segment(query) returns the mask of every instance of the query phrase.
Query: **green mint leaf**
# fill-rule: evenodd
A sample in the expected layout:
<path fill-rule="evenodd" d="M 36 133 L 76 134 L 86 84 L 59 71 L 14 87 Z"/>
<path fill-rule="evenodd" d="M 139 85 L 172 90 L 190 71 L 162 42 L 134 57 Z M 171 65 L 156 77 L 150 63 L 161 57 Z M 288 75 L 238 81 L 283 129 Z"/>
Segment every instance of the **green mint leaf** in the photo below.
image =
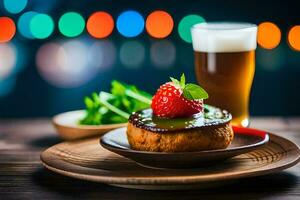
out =
<path fill-rule="evenodd" d="M 180 84 L 181 88 L 184 88 L 185 86 L 185 80 L 186 82 L 184 72 L 181 76 L 180 80 Z"/>
<path fill-rule="evenodd" d="M 180 82 L 176 79 L 172 77 L 170 77 L 171 81 L 173 82 L 176 87 L 180 87 Z"/>
<path fill-rule="evenodd" d="M 186 99 L 190 100 L 203 99 L 207 99 L 209 97 L 207 92 L 201 87 L 199 85 L 193 84 L 186 84 L 183 90 L 183 95 Z"/>
<path fill-rule="evenodd" d="M 182 90 L 185 86 L 185 77 L 184 73 L 183 73 L 180 78 L 180 81 L 172 77 L 170 77 L 170 78 L 176 87 L 182 88 Z"/>

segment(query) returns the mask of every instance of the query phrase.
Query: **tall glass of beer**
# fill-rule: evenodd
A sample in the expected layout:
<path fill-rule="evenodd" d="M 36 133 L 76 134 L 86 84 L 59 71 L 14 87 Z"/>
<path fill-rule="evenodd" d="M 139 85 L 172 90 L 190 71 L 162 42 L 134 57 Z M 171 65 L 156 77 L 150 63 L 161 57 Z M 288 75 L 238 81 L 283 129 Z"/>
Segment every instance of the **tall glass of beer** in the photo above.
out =
<path fill-rule="evenodd" d="M 194 25 L 191 30 L 192 36 L 192 42 L 195 55 L 195 71 L 197 80 L 202 87 L 209 93 L 209 97 L 206 102 L 209 104 L 228 110 L 233 116 L 232 124 L 245 127 L 249 125 L 249 113 L 248 109 L 249 105 L 249 97 L 255 70 L 255 54 L 256 44 L 257 26 L 253 24 L 243 23 L 226 23 L 216 22 L 214 23 L 203 23 Z"/>

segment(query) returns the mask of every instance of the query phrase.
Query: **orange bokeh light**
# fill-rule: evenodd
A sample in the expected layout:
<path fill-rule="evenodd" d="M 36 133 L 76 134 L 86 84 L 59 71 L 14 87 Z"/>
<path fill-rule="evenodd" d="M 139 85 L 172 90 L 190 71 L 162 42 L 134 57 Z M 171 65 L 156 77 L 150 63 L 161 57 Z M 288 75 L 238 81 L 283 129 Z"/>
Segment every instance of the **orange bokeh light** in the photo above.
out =
<path fill-rule="evenodd" d="M 14 22 L 11 18 L 7 17 L 0 17 L 0 43 L 2 43 L 7 42 L 11 40 L 15 34 L 16 30 L 16 27 Z"/>
<path fill-rule="evenodd" d="M 149 35 L 150 35 L 155 38 L 164 38 L 168 36 L 172 31 L 173 30 L 174 22 L 170 14 L 164 11 L 154 11 L 147 17 L 146 24 L 146 29 Z"/>
<path fill-rule="evenodd" d="M 295 50 L 300 51 L 300 25 L 295 25 L 297 26 L 293 26 L 289 31 L 288 36 L 288 42 L 291 48 Z"/>
<path fill-rule="evenodd" d="M 257 41 L 258 39 L 258 44 L 262 47 L 266 49 L 272 49 L 278 46 L 281 40 L 281 32 L 278 26 L 271 22 L 262 22 L 258 27 L 258 36 Z"/>
<path fill-rule="evenodd" d="M 88 33 L 92 36 L 96 38 L 104 38 L 110 35 L 112 32 L 114 28 L 114 21 L 111 15 L 105 12 L 100 11 L 92 14 L 89 18 L 86 25 Z"/>

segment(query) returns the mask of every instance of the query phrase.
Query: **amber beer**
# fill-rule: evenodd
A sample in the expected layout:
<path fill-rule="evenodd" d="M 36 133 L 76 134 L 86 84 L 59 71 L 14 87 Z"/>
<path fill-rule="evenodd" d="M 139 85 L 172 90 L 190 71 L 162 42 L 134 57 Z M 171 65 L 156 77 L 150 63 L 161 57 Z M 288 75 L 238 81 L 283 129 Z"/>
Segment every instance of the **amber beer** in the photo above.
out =
<path fill-rule="evenodd" d="M 225 109 L 231 112 L 233 116 L 232 124 L 243 126 L 249 126 L 249 113 L 248 109 L 249 105 L 249 97 L 255 70 L 255 60 L 256 38 L 257 29 L 256 25 L 243 23 L 206 23 L 204 24 L 197 24 L 192 29 L 193 48 L 195 53 L 195 72 L 199 84 L 207 90 L 209 94 L 209 99 L 206 100 L 206 103 Z"/>

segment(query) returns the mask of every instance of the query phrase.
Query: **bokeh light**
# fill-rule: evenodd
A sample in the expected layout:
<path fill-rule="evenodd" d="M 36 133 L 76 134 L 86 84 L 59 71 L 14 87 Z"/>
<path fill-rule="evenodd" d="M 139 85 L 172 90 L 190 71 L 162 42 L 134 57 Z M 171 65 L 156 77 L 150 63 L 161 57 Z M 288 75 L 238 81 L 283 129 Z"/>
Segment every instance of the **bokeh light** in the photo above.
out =
<path fill-rule="evenodd" d="M 160 69 L 169 69 L 175 63 L 176 55 L 176 51 L 175 47 L 173 43 L 167 40 L 163 40 L 161 41 L 157 41 L 152 44 L 150 50 L 150 56 L 152 64 L 154 64 L 154 66 Z"/>
<path fill-rule="evenodd" d="M 62 46 L 66 54 L 66 58 L 68 59 L 65 59 L 63 65 L 65 69 L 71 69 L 71 71 L 70 72 L 75 75 L 84 70 L 87 66 L 87 52 L 88 50 L 86 45 L 84 42 L 77 40 L 73 40 L 75 41 L 68 41 L 64 43 L 63 44 Z"/>
<path fill-rule="evenodd" d="M 12 92 L 13 91 L 16 84 L 16 76 L 24 67 L 24 58 L 25 56 L 23 50 L 22 45 L 18 44 L 13 44 L 15 43 L 12 42 L 8 43 L 0 44 L 0 97 L 6 96 Z"/>
<path fill-rule="evenodd" d="M 52 33 L 54 29 L 54 23 L 52 19 L 49 15 L 45 14 L 38 14 L 32 17 L 30 24 L 30 30 L 33 36 L 38 39 L 44 39 L 50 36 Z"/>
<path fill-rule="evenodd" d="M 117 29 L 121 35 L 125 36 L 126 37 L 135 37 L 142 33 L 142 32 L 144 29 L 144 20 L 143 16 L 139 13 L 135 11 L 131 10 L 128 11 L 121 13 L 117 19 L 117 24 L 116 22 Z"/>
<path fill-rule="evenodd" d="M 22 11 L 26 6 L 28 2 L 27 0 L 3 0 L 3 3 L 4 7 L 9 13 L 16 14 Z"/>
<path fill-rule="evenodd" d="M 297 26 L 294 26 L 289 30 L 288 35 L 288 42 L 290 46 L 293 50 L 300 51 L 300 25 L 295 25 Z"/>
<path fill-rule="evenodd" d="M 190 43 L 192 42 L 191 33 L 191 27 L 196 24 L 205 22 L 205 19 L 202 17 L 198 15 L 188 15 L 181 19 L 181 21 L 179 23 L 178 28 L 178 32 L 180 37 L 186 42 Z"/>
<path fill-rule="evenodd" d="M 98 11 L 100 12 L 93 13 L 89 18 L 86 25 L 87 30 L 90 35 L 96 38 L 104 38 L 108 36 L 112 33 L 114 26 L 114 21 L 111 15 L 106 12 Z"/>
<path fill-rule="evenodd" d="M 32 19 L 35 15 L 38 15 L 38 13 L 33 11 L 28 11 L 30 12 L 23 13 L 18 20 L 17 26 L 18 28 L 18 30 L 21 34 L 23 36 L 26 38 L 30 39 L 34 39 L 34 37 L 31 32 L 30 27 L 30 23 Z"/>
<path fill-rule="evenodd" d="M 115 63 L 116 59 L 116 48 L 114 44 L 111 41 L 107 40 L 102 40 L 100 41 L 96 41 L 89 49 L 88 53 L 88 57 L 89 65 L 92 66 L 93 66 L 101 71 L 104 71 L 110 68 Z"/>
<path fill-rule="evenodd" d="M 146 24 L 146 29 L 149 35 L 150 35 L 155 38 L 164 38 L 166 37 L 172 32 L 174 24 L 173 20 L 170 14 L 164 11 L 162 11 L 158 10 L 153 12 L 147 17 Z"/>
<path fill-rule="evenodd" d="M 85 27 L 85 23 L 84 19 L 79 13 L 73 12 L 69 12 L 64 14 L 60 17 L 58 24 L 59 31 L 65 36 L 70 37 L 75 37 L 81 34 L 83 31 Z"/>
<path fill-rule="evenodd" d="M 23 71 L 25 67 L 26 67 L 29 60 L 28 59 L 28 53 L 27 46 L 22 42 L 18 42 L 14 41 L 9 43 L 12 48 L 13 49 L 14 49 L 16 60 L 16 61 L 15 65 L 13 69 L 12 76 L 14 76 L 18 74 Z"/>
<path fill-rule="evenodd" d="M 64 50 L 59 43 L 55 43 L 53 42 L 51 43 L 47 43 L 40 47 L 36 55 L 36 64 L 41 75 L 49 82 L 53 82 L 53 84 L 60 84 L 60 82 L 63 82 L 63 77 L 58 73 L 63 70 L 63 63 L 66 56 Z"/>
<path fill-rule="evenodd" d="M 0 80 L 0 97 L 3 97 L 9 95 L 13 90 L 16 84 L 16 77 L 10 77 L 3 80 Z"/>
<path fill-rule="evenodd" d="M 142 43 L 138 41 L 127 41 L 123 43 L 120 49 L 120 60 L 122 64 L 126 67 L 130 69 L 135 69 L 141 67 L 141 65 L 143 62 L 145 58 L 145 49 Z"/>
<path fill-rule="evenodd" d="M 11 18 L 7 17 L 0 17 L 0 43 L 7 42 L 11 40 L 14 36 L 16 31 L 16 27 L 14 22 Z"/>
<path fill-rule="evenodd" d="M 69 88 L 78 87 L 89 81 L 92 77 L 96 75 L 96 69 L 92 66 L 88 65 L 88 49 L 85 42 L 78 40 L 71 40 L 61 44 L 56 42 L 48 43 L 42 46 L 38 51 L 36 59 L 36 63 L 40 74 L 46 81 L 55 86 L 63 88 Z"/>
<path fill-rule="evenodd" d="M 16 51 L 15 47 L 11 44 L 10 43 L 6 43 L 4 44 L 0 44 L 0 80 L 3 80 L 9 77 L 13 72 L 14 68 L 16 64 Z"/>
<path fill-rule="evenodd" d="M 272 49 L 278 46 L 281 40 L 281 32 L 278 26 L 275 24 L 271 22 L 264 22 L 258 25 L 258 33 L 257 37 L 258 43 L 262 48 L 268 49 Z"/>

